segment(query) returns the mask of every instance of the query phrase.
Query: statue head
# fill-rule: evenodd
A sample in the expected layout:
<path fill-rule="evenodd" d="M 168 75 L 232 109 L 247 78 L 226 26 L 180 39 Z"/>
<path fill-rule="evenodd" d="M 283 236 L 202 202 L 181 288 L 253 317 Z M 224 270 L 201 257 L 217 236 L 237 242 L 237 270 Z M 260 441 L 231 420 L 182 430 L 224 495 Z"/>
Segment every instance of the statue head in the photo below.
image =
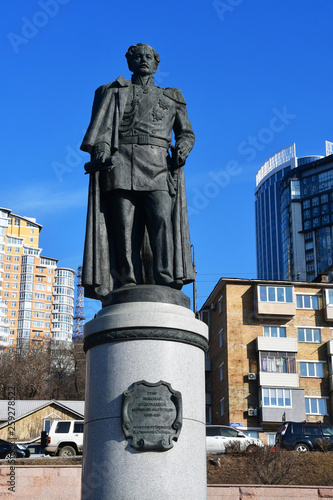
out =
<path fill-rule="evenodd" d="M 160 61 L 160 57 L 152 47 L 146 44 L 138 43 L 138 44 L 130 46 L 125 56 L 127 59 L 129 70 L 136 74 L 143 76 L 151 75 L 157 71 L 157 68 Z"/>

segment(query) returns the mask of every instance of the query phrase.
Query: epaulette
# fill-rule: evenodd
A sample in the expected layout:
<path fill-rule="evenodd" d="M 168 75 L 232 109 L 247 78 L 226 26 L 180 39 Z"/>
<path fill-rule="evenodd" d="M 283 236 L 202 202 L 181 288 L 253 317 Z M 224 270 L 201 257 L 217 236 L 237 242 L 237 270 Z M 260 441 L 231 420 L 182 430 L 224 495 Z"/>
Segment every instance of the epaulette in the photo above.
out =
<path fill-rule="evenodd" d="M 186 102 L 182 93 L 179 89 L 173 88 L 166 88 L 163 93 L 166 96 L 170 98 L 178 103 L 182 104 L 186 104 Z"/>

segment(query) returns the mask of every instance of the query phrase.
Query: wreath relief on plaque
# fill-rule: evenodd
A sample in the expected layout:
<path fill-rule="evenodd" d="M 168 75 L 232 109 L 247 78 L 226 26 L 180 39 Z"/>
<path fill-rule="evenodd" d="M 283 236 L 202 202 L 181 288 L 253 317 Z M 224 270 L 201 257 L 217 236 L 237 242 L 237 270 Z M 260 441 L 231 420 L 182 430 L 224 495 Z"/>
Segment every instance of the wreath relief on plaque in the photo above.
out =
<path fill-rule="evenodd" d="M 127 439 L 132 438 L 131 446 L 136 449 L 142 451 L 165 451 L 173 448 L 173 441 L 177 441 L 182 425 L 182 397 L 180 392 L 173 390 L 169 383 L 162 381 L 155 383 L 150 383 L 144 380 L 133 383 L 133 388 L 123 392 L 122 423 L 123 430 Z"/>

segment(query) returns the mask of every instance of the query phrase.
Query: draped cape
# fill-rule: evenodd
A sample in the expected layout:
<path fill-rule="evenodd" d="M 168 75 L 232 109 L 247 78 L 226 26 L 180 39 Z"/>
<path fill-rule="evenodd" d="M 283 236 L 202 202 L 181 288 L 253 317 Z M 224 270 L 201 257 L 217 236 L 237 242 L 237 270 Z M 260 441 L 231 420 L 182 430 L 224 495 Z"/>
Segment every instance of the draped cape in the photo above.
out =
<path fill-rule="evenodd" d="M 88 203 L 82 274 L 82 284 L 85 289 L 85 296 L 101 300 L 115 288 L 121 285 L 121 276 L 117 275 L 115 263 L 115 250 L 112 238 L 112 231 L 108 230 L 107 224 L 110 224 L 110 217 L 107 213 L 106 196 L 112 196 L 112 191 L 104 191 L 103 186 L 103 171 L 97 171 L 89 174 L 89 182 Z M 115 82 L 103 86 L 96 90 L 92 113 L 91 121 L 81 146 L 82 150 L 92 154 L 94 146 L 99 143 L 103 142 L 109 145 L 111 154 L 115 153 L 118 149 L 118 129 L 125 108 L 129 87 L 131 82 L 120 76 Z M 173 210 L 172 214 L 173 226 L 174 256 L 174 279 L 186 284 L 194 281 L 195 276 L 192 261 L 184 175 L 184 169 L 180 168 L 171 173 L 176 181 L 175 185 L 176 191 L 173 200 Z M 141 250 L 144 283 L 154 283 L 152 275 L 152 253 L 146 231 Z"/>

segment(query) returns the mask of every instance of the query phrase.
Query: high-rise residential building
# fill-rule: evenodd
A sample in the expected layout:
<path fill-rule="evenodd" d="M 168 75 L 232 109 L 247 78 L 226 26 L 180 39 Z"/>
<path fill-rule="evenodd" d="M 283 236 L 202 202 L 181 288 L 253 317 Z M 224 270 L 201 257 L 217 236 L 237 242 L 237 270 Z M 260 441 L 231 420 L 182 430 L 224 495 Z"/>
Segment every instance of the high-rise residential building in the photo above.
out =
<path fill-rule="evenodd" d="M 75 270 L 57 267 L 57 259 L 46 257 L 41 255 L 42 250 L 39 246 L 39 236 L 42 226 L 35 219 L 13 214 L 10 209 L 0 208 L 0 351 L 11 349 L 15 347 L 48 347 L 51 341 L 69 343 L 72 339 L 74 300 L 74 282 Z"/>
<path fill-rule="evenodd" d="M 268 444 L 274 444 L 275 433 L 282 423 L 289 420 L 315 422 L 319 420 L 333 424 L 333 342 L 332 337 L 333 315 L 333 283 L 328 283 L 325 275 L 322 282 L 304 282 L 232 279 L 220 279 L 200 311 L 201 319 L 209 325 L 209 350 L 206 357 L 206 413 L 207 423 L 238 426 L 246 434 L 258 437 Z"/>
<path fill-rule="evenodd" d="M 287 280 L 310 280 L 323 271 L 330 265 L 328 256 L 324 256 L 326 249 L 331 247 L 330 242 L 333 225 L 331 215 L 331 194 L 333 190 L 333 182 L 330 177 L 333 173 L 332 143 L 326 142 L 326 157 L 316 156 L 296 157 L 296 149 L 295 144 L 284 149 L 274 155 L 265 162 L 258 171 L 256 178 L 255 201 L 257 272 L 259 279 Z M 315 250 L 311 260 L 311 244 Z"/>

